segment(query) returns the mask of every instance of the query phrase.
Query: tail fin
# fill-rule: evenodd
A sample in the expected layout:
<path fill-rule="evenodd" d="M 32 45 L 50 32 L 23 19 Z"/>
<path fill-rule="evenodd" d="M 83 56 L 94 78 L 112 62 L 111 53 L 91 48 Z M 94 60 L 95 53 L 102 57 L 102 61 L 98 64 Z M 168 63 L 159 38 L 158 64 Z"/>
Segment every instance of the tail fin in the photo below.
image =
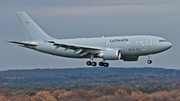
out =
<path fill-rule="evenodd" d="M 50 40 L 55 39 L 51 37 L 44 32 L 31 18 L 24 12 L 18 12 L 17 11 L 16 16 L 20 24 L 23 31 L 23 33 L 27 41 L 30 41 L 38 39 L 46 39 Z"/>

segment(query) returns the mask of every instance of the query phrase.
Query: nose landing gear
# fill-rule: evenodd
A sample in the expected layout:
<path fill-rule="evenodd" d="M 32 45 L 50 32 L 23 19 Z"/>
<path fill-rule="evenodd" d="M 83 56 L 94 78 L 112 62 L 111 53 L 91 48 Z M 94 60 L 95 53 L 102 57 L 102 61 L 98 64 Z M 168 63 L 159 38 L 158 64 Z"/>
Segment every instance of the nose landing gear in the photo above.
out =
<path fill-rule="evenodd" d="M 150 64 L 152 63 L 152 60 L 148 60 L 147 63 Z"/>
<path fill-rule="evenodd" d="M 153 63 L 152 62 L 151 57 L 154 55 L 151 54 L 147 57 L 150 59 L 146 62 L 149 64 Z"/>

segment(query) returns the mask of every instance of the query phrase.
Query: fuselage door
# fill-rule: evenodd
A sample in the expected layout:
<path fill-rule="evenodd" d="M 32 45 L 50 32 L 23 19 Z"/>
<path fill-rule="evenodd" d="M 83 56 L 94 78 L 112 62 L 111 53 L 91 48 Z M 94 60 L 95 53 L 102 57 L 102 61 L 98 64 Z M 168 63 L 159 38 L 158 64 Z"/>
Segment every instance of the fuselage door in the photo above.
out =
<path fill-rule="evenodd" d="M 111 42 L 107 41 L 106 46 L 108 48 L 110 48 L 110 43 Z"/>
<path fill-rule="evenodd" d="M 151 47 L 152 45 L 152 38 L 147 38 L 146 41 L 146 46 Z"/>

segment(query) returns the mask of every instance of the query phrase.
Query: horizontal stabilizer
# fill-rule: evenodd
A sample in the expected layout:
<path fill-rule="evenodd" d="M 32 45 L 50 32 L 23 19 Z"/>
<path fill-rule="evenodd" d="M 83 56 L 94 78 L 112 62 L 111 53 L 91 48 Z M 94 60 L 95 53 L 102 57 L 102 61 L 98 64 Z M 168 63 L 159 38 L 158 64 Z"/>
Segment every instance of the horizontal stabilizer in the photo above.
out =
<path fill-rule="evenodd" d="M 6 42 L 14 43 L 27 46 L 37 46 L 39 45 L 28 43 L 22 42 L 12 41 L 8 41 Z"/>

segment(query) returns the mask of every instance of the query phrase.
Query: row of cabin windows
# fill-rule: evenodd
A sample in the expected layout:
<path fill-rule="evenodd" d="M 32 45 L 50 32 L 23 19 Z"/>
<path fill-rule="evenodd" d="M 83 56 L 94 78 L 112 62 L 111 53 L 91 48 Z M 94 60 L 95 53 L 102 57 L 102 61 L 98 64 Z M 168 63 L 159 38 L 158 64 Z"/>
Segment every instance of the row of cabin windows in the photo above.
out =
<path fill-rule="evenodd" d="M 84 45 L 97 45 L 108 44 L 106 43 L 91 43 L 87 44 L 81 44 Z M 110 44 L 113 44 L 126 43 L 138 43 L 137 41 L 135 42 L 114 42 Z M 143 41 L 139 41 L 139 43 L 144 43 L 143 42 Z"/>

